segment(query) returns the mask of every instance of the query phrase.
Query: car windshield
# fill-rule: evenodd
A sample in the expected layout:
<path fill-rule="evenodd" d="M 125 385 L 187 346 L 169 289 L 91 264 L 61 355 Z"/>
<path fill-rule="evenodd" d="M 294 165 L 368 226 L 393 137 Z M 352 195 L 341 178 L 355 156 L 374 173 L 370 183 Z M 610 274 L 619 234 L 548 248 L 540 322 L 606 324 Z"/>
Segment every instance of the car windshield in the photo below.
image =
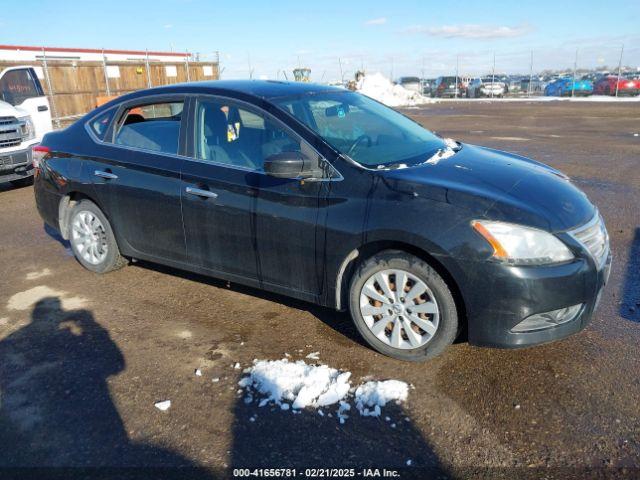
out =
<path fill-rule="evenodd" d="M 361 94 L 346 92 L 328 92 L 277 99 L 274 103 L 303 122 L 337 150 L 365 167 L 376 168 L 402 163 L 408 166 L 424 162 L 440 150 L 447 148 L 444 141 L 415 122 L 392 109 Z"/>

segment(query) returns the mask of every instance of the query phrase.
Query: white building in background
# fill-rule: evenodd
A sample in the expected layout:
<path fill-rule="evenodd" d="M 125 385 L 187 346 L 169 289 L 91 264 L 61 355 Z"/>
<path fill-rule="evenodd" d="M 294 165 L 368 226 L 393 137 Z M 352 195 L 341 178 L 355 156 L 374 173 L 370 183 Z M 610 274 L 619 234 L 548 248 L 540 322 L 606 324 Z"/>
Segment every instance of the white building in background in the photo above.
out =
<path fill-rule="evenodd" d="M 0 45 L 0 61 L 30 62 L 41 61 L 46 57 L 47 60 L 86 61 L 109 61 L 113 62 L 134 61 L 143 61 L 147 59 L 152 62 L 182 63 L 188 59 L 193 61 L 192 54 L 184 52 L 170 52 L 123 50 L 105 49 L 68 48 L 12 45 Z"/>

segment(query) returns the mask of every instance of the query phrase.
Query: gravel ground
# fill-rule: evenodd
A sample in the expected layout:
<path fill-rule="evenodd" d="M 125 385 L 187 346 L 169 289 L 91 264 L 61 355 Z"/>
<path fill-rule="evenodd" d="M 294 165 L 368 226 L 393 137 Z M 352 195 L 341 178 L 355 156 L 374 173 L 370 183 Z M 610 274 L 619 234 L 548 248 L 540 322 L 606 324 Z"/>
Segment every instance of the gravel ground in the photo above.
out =
<path fill-rule="evenodd" d="M 403 363 L 381 356 L 362 344 L 346 315 L 279 296 L 149 264 L 136 264 L 102 277 L 89 273 L 74 260 L 66 243 L 45 227 L 35 209 L 32 189 L 0 186 L 0 410 L 0 477 L 3 467 L 76 467 L 72 470 L 43 470 L 39 476 L 126 478 L 145 472 L 132 467 L 156 467 L 151 478 L 218 478 L 232 475 L 233 467 L 298 467 L 354 467 L 358 477 L 364 467 L 402 468 L 401 477 L 572 478 L 640 476 L 640 359 L 638 355 L 640 317 L 640 111 L 637 105 L 600 103 L 444 102 L 406 111 L 410 116 L 444 136 L 521 153 L 565 171 L 598 205 L 608 225 L 615 259 L 612 274 L 596 317 L 586 331 L 557 343 L 516 351 L 481 349 L 459 342 L 439 358 L 424 364 Z M 249 366 L 253 359 L 301 358 L 319 350 L 321 362 L 353 373 L 354 384 L 365 377 L 401 379 L 414 385 L 406 404 L 385 408 L 382 418 L 351 416 L 343 426 L 335 419 L 308 411 L 298 414 L 244 403 L 236 384 L 242 373 L 232 365 Z M 165 413 L 153 407 L 155 402 L 170 399 L 173 405 Z"/>

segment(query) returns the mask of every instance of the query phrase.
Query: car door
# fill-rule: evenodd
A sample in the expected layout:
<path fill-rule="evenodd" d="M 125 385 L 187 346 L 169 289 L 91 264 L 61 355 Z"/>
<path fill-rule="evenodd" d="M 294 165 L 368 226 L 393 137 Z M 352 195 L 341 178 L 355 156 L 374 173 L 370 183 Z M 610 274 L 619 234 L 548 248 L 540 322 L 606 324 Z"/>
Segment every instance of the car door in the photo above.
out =
<path fill-rule="evenodd" d="M 185 231 L 189 260 L 200 266 L 238 276 L 272 290 L 298 291 L 302 297 L 314 298 L 320 294 L 322 284 L 317 260 L 322 257 L 324 245 L 322 238 L 318 238 L 319 201 L 325 182 L 303 181 L 296 179 L 277 179 L 266 174 L 263 169 L 264 160 L 271 155 L 290 150 L 312 154 L 313 150 L 282 123 L 255 106 L 232 99 L 206 96 L 194 99 L 192 116 L 194 132 L 193 160 L 184 163 L 182 193 Z"/>
<path fill-rule="evenodd" d="M 186 262 L 186 255 L 180 197 L 180 174 L 184 144 L 183 109 L 185 98 L 181 95 L 166 96 L 151 96 L 129 102 L 95 117 L 88 122 L 87 126 L 97 145 L 92 155 L 85 160 L 83 165 L 85 178 L 91 178 L 97 197 L 110 219 L 123 250 L 133 257 L 156 260 L 165 263 Z M 105 125 L 110 125 L 104 134 Z"/>
<path fill-rule="evenodd" d="M 0 72 L 0 99 L 29 114 L 34 125 L 36 137 L 39 140 L 48 132 L 52 130 L 52 122 L 48 99 L 45 95 L 39 80 L 33 67 L 10 67 Z"/>

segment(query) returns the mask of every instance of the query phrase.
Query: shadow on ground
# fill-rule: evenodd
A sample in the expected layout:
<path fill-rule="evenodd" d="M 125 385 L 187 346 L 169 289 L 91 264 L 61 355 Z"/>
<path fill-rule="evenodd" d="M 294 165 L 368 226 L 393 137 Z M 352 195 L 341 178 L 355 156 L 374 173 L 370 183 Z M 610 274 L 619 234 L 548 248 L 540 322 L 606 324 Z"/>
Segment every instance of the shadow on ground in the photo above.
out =
<path fill-rule="evenodd" d="M 440 479 L 449 478 L 431 447 L 403 409 L 399 406 L 388 404 L 379 418 L 361 417 L 353 407 L 345 424 L 340 424 L 336 415 L 336 405 L 324 409 L 325 415 L 321 416 L 314 410 L 304 410 L 297 414 L 272 406 L 258 407 L 259 398 L 247 405 L 242 398 L 236 403 L 230 468 L 257 468 L 264 467 L 294 468 L 301 473 L 307 468 L 356 468 L 356 475 L 365 468 L 400 469 L 401 478 Z M 385 416 L 391 418 L 387 422 Z M 408 460 L 411 466 L 407 467 Z"/>
<path fill-rule="evenodd" d="M 640 228 L 636 228 L 626 264 L 626 270 L 622 288 L 622 297 L 620 305 L 620 315 L 624 318 L 636 322 L 640 322 Z"/>
<path fill-rule="evenodd" d="M 50 297 L 38 301 L 32 312 L 31 322 L 0 341 L 0 473 L 12 468 L 37 467 L 53 468 L 40 473 L 39 478 L 51 478 L 57 474 L 67 478 L 212 478 L 209 472 L 199 469 L 189 460 L 164 448 L 133 442 L 128 437 L 121 418 L 112 400 L 106 380 L 124 370 L 125 360 L 117 346 L 88 310 L 64 310 L 58 297 Z M 138 467 L 153 467 L 161 471 L 141 471 Z M 118 472 L 107 473 L 115 466 Z M 16 475 L 22 470 L 10 470 Z"/>

